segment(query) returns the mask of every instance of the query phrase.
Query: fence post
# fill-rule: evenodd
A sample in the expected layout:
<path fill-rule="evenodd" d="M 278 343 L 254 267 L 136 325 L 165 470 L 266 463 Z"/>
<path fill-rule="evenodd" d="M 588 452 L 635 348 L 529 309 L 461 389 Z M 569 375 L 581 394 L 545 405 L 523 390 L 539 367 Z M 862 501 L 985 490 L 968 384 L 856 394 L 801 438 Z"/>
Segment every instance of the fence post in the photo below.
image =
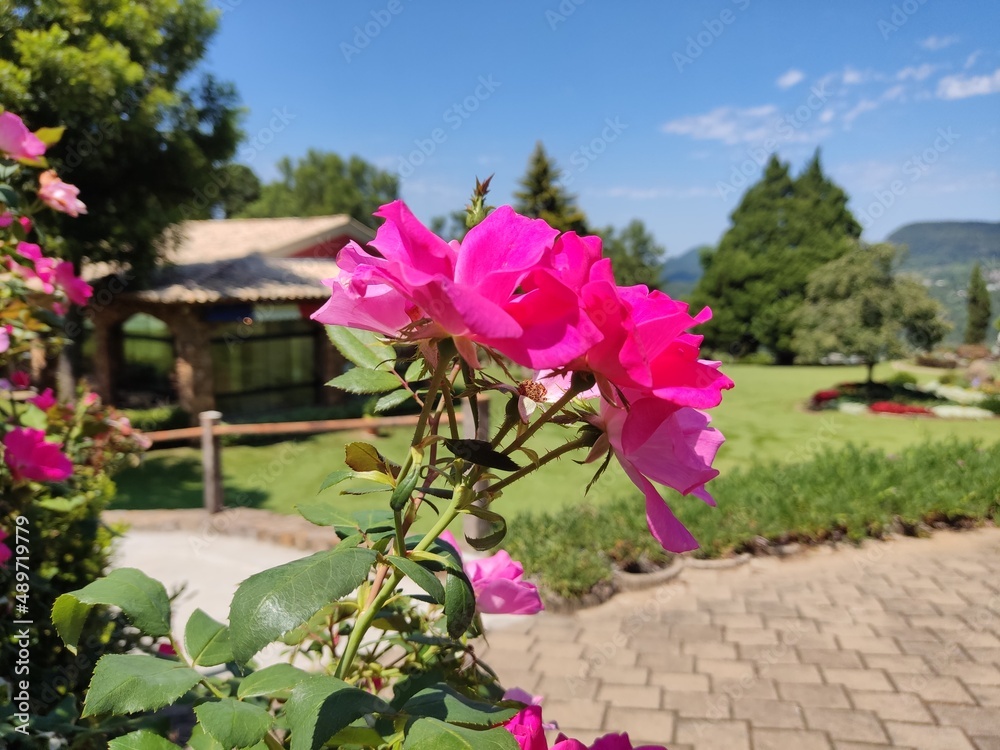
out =
<path fill-rule="evenodd" d="M 220 423 L 222 415 L 219 411 L 211 410 L 199 413 L 199 420 L 201 428 L 201 438 L 203 481 L 203 501 L 206 512 L 211 513 L 221 512 L 224 508 L 224 494 L 221 467 L 221 442 L 220 437 L 214 434 L 213 428 Z"/>
<path fill-rule="evenodd" d="M 462 402 L 462 429 L 464 438 L 469 439 L 489 440 L 490 430 L 489 399 L 480 396 L 477 402 L 478 431 L 473 416 L 471 401 L 465 398 Z M 473 538 L 480 538 L 486 536 L 490 531 L 490 525 L 484 520 L 467 513 L 463 519 L 463 530 L 466 536 Z M 474 490 L 480 490 L 486 487 L 487 482 L 481 482 L 474 486 Z M 475 504 L 485 507 L 485 501 L 479 500 Z"/>

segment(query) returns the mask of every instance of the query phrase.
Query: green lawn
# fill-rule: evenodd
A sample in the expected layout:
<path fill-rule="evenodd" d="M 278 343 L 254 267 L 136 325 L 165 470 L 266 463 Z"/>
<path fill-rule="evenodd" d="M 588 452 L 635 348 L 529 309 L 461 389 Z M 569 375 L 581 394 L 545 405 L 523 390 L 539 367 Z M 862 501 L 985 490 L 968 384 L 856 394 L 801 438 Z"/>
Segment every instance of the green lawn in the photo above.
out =
<path fill-rule="evenodd" d="M 852 443 L 894 451 L 926 439 L 963 438 L 993 442 L 1000 439 L 1000 421 L 952 421 L 881 416 L 851 416 L 832 412 L 810 413 L 801 406 L 814 391 L 845 381 L 864 379 L 864 368 L 733 366 L 723 368 L 737 383 L 714 413 L 714 423 L 727 437 L 716 464 L 723 473 L 737 467 L 748 468 L 763 461 L 797 462 L 808 458 L 823 448 Z M 223 459 L 227 502 L 291 513 L 298 502 L 313 496 L 326 474 L 342 467 L 344 444 L 358 439 L 373 443 L 386 456 L 400 461 L 408 443 L 408 433 L 397 431 L 378 438 L 364 432 L 334 433 L 262 447 L 234 446 L 224 448 Z M 201 506 L 200 457 L 196 448 L 180 448 L 151 452 L 140 467 L 118 475 L 119 494 L 112 508 L 188 508 Z M 564 458 L 522 481 L 508 497 L 500 499 L 497 510 L 510 516 L 527 511 L 544 511 L 580 501 L 594 469 Z M 614 463 L 590 493 L 592 502 L 633 493 L 632 485 Z M 338 496 L 346 511 L 384 505 L 383 495 Z M 555 427 L 543 431 L 542 447 L 555 447 L 570 434 Z M 876 378 L 888 377 L 892 371 L 887 364 L 876 371 Z"/>

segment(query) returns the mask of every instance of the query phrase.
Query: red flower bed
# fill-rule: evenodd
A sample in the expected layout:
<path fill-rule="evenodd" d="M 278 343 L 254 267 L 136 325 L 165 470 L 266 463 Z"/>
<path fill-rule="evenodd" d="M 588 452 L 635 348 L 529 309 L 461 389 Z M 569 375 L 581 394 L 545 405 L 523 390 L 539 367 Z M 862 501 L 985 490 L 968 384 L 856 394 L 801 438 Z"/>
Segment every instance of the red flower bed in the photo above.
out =
<path fill-rule="evenodd" d="M 926 408 L 921 406 L 904 404 L 894 402 L 880 401 L 870 405 L 869 410 L 875 413 L 898 414 L 921 415 L 933 415 L 933 412 Z"/>
<path fill-rule="evenodd" d="M 826 390 L 817 391 L 812 397 L 813 404 L 821 404 L 840 397 L 841 393 L 838 389 L 830 389 Z"/>

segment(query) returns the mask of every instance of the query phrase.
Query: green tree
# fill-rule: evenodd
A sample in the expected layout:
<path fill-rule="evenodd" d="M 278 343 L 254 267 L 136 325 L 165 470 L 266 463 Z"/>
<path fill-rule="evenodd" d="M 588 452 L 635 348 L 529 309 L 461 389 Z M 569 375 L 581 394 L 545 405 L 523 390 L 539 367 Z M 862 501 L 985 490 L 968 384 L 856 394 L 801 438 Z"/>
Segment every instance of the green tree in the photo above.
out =
<path fill-rule="evenodd" d="M 617 283 L 624 286 L 642 284 L 657 290 L 662 284 L 663 266 L 666 249 L 655 242 L 655 238 L 646 228 L 642 221 L 634 219 L 623 230 L 617 231 L 611 226 L 601 232 L 603 243 L 604 255 L 612 260 Z"/>
<path fill-rule="evenodd" d="M 382 205 L 398 198 L 399 188 L 398 177 L 378 168 L 358 156 L 352 156 L 346 160 L 335 153 L 310 149 L 305 156 L 293 163 L 287 156 L 278 163 L 281 178 L 262 187 L 260 198 L 246 207 L 240 215 L 253 218 L 346 214 L 364 223 L 373 224 L 372 214 Z"/>
<path fill-rule="evenodd" d="M 737 356 L 755 351 L 762 346 L 770 350 L 778 364 L 791 364 L 795 357 L 793 315 L 803 301 L 809 276 L 814 269 L 842 255 L 861 234 L 861 227 L 847 208 L 847 194 L 823 174 L 818 151 L 802 173 L 793 180 L 788 165 L 772 155 L 761 180 L 749 188 L 731 216 L 731 226 L 716 249 L 702 254 L 703 274 L 692 296 L 693 307 L 711 306 L 714 318 L 701 329 L 710 348 L 728 350 Z"/>
<path fill-rule="evenodd" d="M 561 231 L 574 231 L 581 235 L 589 233 L 585 214 L 577 207 L 574 196 L 570 195 L 560 183 L 561 172 L 555 162 L 548 157 L 541 142 L 538 142 L 530 158 L 527 171 L 520 182 L 521 190 L 515 192 L 515 208 L 520 214 L 543 219 L 553 227 Z"/>
<path fill-rule="evenodd" d="M 898 246 L 887 244 L 870 246 L 857 243 L 851 249 L 836 259 L 814 270 L 809 276 L 804 304 L 793 315 L 796 331 L 793 341 L 798 357 L 813 363 L 832 351 L 860 357 L 868 367 L 868 381 L 872 382 L 873 367 L 881 360 L 906 355 L 906 343 L 920 350 L 930 349 L 943 338 L 949 327 L 943 320 L 941 304 L 933 300 L 919 281 L 896 273 Z"/>
<path fill-rule="evenodd" d="M 63 215 L 45 219 L 44 231 L 64 238 L 60 251 L 78 263 L 84 259 L 128 261 L 140 277 L 154 265 L 158 250 L 157 241 L 166 227 L 187 217 L 198 190 L 219 182 L 222 168 L 232 156 L 241 136 L 234 89 L 205 74 L 189 86 L 218 23 L 218 13 L 204 0 L 105 0 L 99 3 L 79 1 L 8 0 L 0 4 L 0 106 L 20 114 L 31 128 L 66 125 L 66 136 L 47 154 L 50 164 L 67 181 L 78 186 L 89 213 L 69 222 Z"/>
<path fill-rule="evenodd" d="M 975 263 L 971 274 L 966 299 L 968 318 L 963 341 L 967 344 L 982 344 L 986 338 L 991 316 L 991 302 L 989 292 L 979 263 Z"/>

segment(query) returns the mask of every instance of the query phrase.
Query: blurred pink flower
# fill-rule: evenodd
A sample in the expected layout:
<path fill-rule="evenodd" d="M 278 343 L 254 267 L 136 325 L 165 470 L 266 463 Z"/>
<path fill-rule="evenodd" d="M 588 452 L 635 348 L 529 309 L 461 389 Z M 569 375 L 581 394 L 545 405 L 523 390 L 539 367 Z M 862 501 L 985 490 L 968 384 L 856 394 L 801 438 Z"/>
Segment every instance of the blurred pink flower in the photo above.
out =
<path fill-rule="evenodd" d="M 720 473 L 711 465 L 724 439 L 720 431 L 709 427 L 710 418 L 704 412 L 638 393 L 624 391 L 629 403 L 628 409 L 602 401 L 600 417 L 593 420 L 606 431 L 607 444 L 597 444 L 594 453 L 602 452 L 610 447 L 629 478 L 643 492 L 646 502 L 647 523 L 654 538 L 667 550 L 674 552 L 688 551 L 698 547 L 697 541 L 675 516 L 650 480 L 669 486 L 683 494 L 693 494 L 713 506 L 715 501 L 705 488 L 705 484 Z"/>
<path fill-rule="evenodd" d="M 39 176 L 39 183 L 38 198 L 54 210 L 76 217 L 87 212 L 85 204 L 78 198 L 79 190 L 76 186 L 66 183 L 60 179 L 54 170 L 47 170 Z"/>
<path fill-rule="evenodd" d="M 82 398 L 83 404 L 89 407 L 99 402 L 99 395 L 95 392 L 89 392 Z"/>
<path fill-rule="evenodd" d="M 56 284 L 63 289 L 70 301 L 77 305 L 84 306 L 93 293 L 91 286 L 76 275 L 72 261 L 61 261 L 54 267 L 53 276 Z"/>
<path fill-rule="evenodd" d="M 40 245 L 26 242 L 19 242 L 16 248 L 17 254 L 30 261 L 33 266 L 29 267 L 18 263 L 12 257 L 8 258 L 8 268 L 14 273 L 24 279 L 28 286 L 49 295 L 55 290 L 52 282 L 56 261 L 43 255 Z"/>
<path fill-rule="evenodd" d="M 633 747 L 627 733 L 622 734 L 611 734 L 605 735 L 598 739 L 591 745 L 589 750 L 667 750 L 662 746 L 646 745 Z M 558 748 L 558 743 L 553 749 Z"/>
<path fill-rule="evenodd" d="M 3 541 L 10 536 L 7 531 L 1 528 L 0 529 L 0 567 L 4 567 L 12 556 L 12 552 L 8 545 Z"/>
<path fill-rule="evenodd" d="M 486 614 L 535 614 L 544 608 L 535 585 L 529 582 L 523 581 L 523 566 L 518 562 L 512 560 L 506 551 L 502 550 L 486 558 L 463 560 L 463 567 L 473 587 L 479 612 Z M 457 540 L 450 532 L 445 530 L 439 537 L 459 551 Z"/>
<path fill-rule="evenodd" d="M 24 389 L 29 387 L 31 383 L 30 376 L 27 372 L 21 371 L 16 371 L 11 375 L 10 379 L 13 386 L 20 389 Z"/>
<path fill-rule="evenodd" d="M 0 353 L 6 352 L 10 346 L 10 334 L 13 330 L 12 326 L 8 325 L 0 326 Z"/>
<path fill-rule="evenodd" d="M 58 402 L 51 388 L 47 388 L 42 392 L 27 401 L 44 411 L 46 411 Z"/>
<path fill-rule="evenodd" d="M 61 450 L 61 444 L 46 442 L 44 431 L 29 428 L 17 427 L 6 434 L 2 441 L 5 449 L 4 460 L 11 471 L 15 481 L 29 480 L 48 482 L 62 481 L 72 475 L 73 467 L 69 459 Z"/>
<path fill-rule="evenodd" d="M 528 705 L 503 726 L 516 740 L 521 750 L 550 750 L 544 732 L 547 727 L 542 720 L 542 709 L 536 705 Z M 598 739 L 590 746 L 589 750 L 666 750 L 663 746 L 645 746 L 634 748 L 627 734 L 608 734 Z M 584 743 L 567 737 L 563 734 L 559 734 L 551 750 L 588 750 Z"/>
<path fill-rule="evenodd" d="M 0 151 L 12 159 L 36 159 L 44 155 L 46 148 L 45 144 L 25 126 L 20 117 L 10 112 L 1 112 L 0 117 Z"/>

